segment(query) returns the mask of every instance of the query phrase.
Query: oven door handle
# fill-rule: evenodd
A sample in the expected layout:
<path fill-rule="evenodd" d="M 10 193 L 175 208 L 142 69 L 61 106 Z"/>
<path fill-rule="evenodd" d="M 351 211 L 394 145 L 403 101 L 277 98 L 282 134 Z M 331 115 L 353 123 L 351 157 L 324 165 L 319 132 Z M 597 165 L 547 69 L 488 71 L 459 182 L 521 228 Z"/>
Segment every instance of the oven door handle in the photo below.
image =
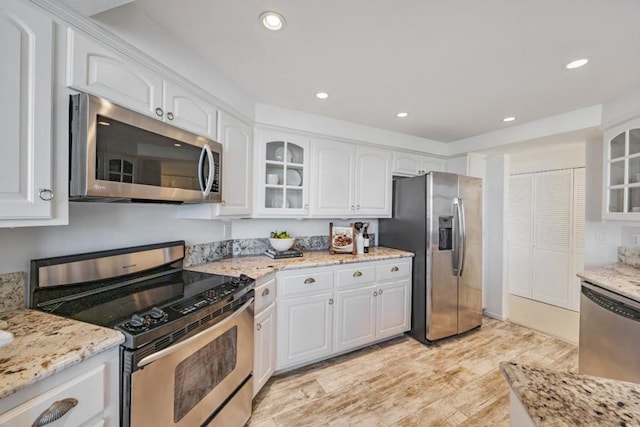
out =
<path fill-rule="evenodd" d="M 137 367 L 141 368 L 157 360 L 175 352 L 189 345 L 204 335 L 208 334 L 225 326 L 243 313 L 254 301 L 253 297 L 231 315 L 220 322 L 186 340 L 157 352 L 145 357 L 137 363 Z"/>

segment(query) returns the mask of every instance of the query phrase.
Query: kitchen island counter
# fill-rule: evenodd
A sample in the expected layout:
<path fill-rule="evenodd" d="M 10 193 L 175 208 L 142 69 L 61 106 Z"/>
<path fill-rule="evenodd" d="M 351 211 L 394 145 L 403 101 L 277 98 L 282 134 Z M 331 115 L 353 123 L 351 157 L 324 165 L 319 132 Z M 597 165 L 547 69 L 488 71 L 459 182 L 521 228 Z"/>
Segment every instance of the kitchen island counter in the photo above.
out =
<path fill-rule="evenodd" d="M 522 405 L 535 425 L 540 426 L 563 426 L 584 425 L 601 426 L 606 425 L 627 426 L 640 424 L 640 384 L 578 374 L 571 372 L 561 372 L 531 367 L 513 363 L 501 362 L 500 367 L 514 394 Z"/>
<path fill-rule="evenodd" d="M 0 349 L 0 399 L 78 363 L 90 357 L 108 350 L 121 344 L 125 336 L 118 331 L 29 309 L 20 309 L 0 314 L 0 319 L 8 323 L 7 331 L 14 335 L 13 341 Z"/>
<path fill-rule="evenodd" d="M 223 259 L 200 265 L 188 267 L 188 270 L 217 274 L 236 276 L 242 273 L 256 280 L 276 271 L 345 264 L 401 258 L 415 256 L 412 252 L 383 247 L 375 247 L 370 249 L 369 253 L 361 255 L 341 254 L 332 255 L 327 251 L 314 251 L 304 252 L 303 257 L 283 259 L 272 259 L 264 255 L 235 257 Z"/>
<path fill-rule="evenodd" d="M 625 263 L 619 262 L 619 263 L 602 266 L 591 269 L 578 273 L 578 276 L 585 281 L 610 291 L 640 302 L 640 268 Z"/>

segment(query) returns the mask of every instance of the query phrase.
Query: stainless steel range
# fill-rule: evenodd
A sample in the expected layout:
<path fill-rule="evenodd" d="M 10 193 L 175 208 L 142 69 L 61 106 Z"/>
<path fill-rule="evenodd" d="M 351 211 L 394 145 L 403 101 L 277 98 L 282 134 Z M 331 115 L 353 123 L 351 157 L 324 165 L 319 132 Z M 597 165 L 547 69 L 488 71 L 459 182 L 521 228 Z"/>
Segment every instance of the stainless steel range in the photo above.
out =
<path fill-rule="evenodd" d="M 150 245 L 31 261 L 30 307 L 58 315 L 119 330 L 126 336 L 120 351 L 121 379 L 121 426 L 157 426 L 244 425 L 251 414 L 253 354 L 253 322 L 254 280 L 244 275 L 237 277 L 216 275 L 182 270 L 185 249 L 183 241 Z"/>

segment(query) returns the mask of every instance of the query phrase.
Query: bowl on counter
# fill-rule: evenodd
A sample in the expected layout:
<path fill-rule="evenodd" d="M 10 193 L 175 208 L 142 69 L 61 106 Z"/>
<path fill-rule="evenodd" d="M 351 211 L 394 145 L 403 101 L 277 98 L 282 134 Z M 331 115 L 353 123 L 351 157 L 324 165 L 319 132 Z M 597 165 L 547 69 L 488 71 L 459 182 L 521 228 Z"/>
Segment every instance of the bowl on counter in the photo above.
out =
<path fill-rule="evenodd" d="M 293 238 L 269 238 L 270 243 L 274 250 L 279 251 L 285 251 L 289 249 L 293 246 L 295 239 Z"/>

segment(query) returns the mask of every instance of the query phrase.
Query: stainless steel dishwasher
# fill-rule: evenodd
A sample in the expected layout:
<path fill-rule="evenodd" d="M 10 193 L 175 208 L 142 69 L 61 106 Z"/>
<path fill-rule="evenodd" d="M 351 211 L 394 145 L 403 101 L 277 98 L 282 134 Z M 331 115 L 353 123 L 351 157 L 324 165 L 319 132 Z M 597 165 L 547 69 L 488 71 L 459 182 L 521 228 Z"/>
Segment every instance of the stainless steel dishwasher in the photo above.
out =
<path fill-rule="evenodd" d="M 579 373 L 640 383 L 640 303 L 628 298 L 587 282 L 583 281 L 580 306 L 579 368 Z"/>

